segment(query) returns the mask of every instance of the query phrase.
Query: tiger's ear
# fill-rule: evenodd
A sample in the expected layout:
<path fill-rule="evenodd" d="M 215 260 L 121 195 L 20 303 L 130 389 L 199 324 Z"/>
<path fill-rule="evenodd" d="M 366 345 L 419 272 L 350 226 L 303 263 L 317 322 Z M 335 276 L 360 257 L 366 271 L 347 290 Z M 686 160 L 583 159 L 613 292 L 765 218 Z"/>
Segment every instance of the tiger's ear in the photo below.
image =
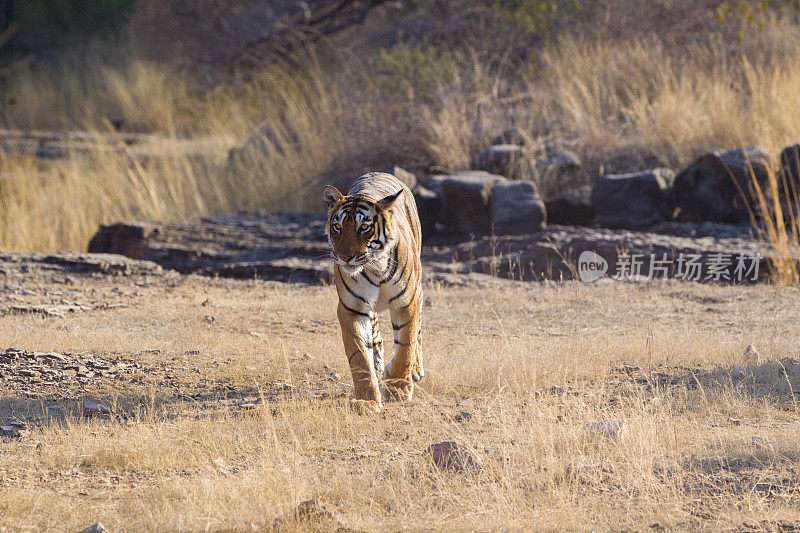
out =
<path fill-rule="evenodd" d="M 400 196 L 403 192 L 403 189 L 400 189 L 397 193 L 387 196 L 378 201 L 377 203 L 380 208 L 385 209 L 391 206 Z"/>
<path fill-rule="evenodd" d="M 339 190 L 335 186 L 327 185 L 323 187 L 322 193 L 322 197 L 328 208 L 330 208 L 334 205 L 344 197 Z"/>

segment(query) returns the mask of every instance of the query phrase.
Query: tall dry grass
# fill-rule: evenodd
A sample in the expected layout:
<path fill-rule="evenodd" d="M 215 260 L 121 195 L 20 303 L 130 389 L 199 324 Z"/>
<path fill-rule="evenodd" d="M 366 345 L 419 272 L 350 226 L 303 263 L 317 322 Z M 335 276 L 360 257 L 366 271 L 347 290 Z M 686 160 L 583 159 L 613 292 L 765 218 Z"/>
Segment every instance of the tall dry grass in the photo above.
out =
<path fill-rule="evenodd" d="M 774 154 L 797 139 L 800 123 L 800 29 L 791 20 L 775 19 L 733 43 L 709 37 L 690 41 L 649 35 L 623 39 L 568 36 L 532 55 L 529 64 L 509 66 L 505 50 L 445 54 L 430 47 L 403 48 L 404 54 L 361 56 L 346 51 L 323 58 L 311 51 L 291 65 L 275 63 L 242 79 L 213 82 L 168 63 L 144 59 L 133 49 L 115 55 L 97 47 L 36 68 L 20 68 L 6 79 L 2 91 L 7 102 L 0 115 L 5 127 L 28 129 L 79 129 L 108 134 L 113 124 L 127 130 L 155 132 L 164 137 L 156 157 L 125 149 L 85 155 L 76 152 L 63 161 L 43 162 L 0 153 L 4 212 L 0 217 L 0 246 L 34 250 L 83 249 L 98 224 L 128 218 L 177 219 L 248 209 L 320 209 L 316 187 L 325 182 L 395 164 L 421 171 L 431 167 L 460 169 L 497 134 L 514 125 L 524 129 L 532 140 L 527 148 L 530 158 L 561 147 L 575 150 L 584 162 L 582 173 L 569 181 L 540 182 L 545 195 L 594 179 L 599 173 L 632 171 L 658 164 L 678 169 L 706 150 L 758 143 Z M 216 150 L 187 152 L 184 140 L 214 139 Z M 421 86 L 409 92 L 404 72 L 411 72 Z M 225 150 L 237 146 L 242 148 L 228 163 Z M 407 69 L 386 67 L 413 58 Z"/>

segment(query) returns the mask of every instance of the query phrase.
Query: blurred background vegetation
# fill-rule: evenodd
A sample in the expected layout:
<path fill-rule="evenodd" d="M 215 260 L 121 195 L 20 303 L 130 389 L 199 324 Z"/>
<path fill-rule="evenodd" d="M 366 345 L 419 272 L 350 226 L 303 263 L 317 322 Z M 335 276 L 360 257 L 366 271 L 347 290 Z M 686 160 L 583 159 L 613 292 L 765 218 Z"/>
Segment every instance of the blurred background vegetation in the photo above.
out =
<path fill-rule="evenodd" d="M 83 249 L 99 223 L 132 218 L 180 219 L 247 209 L 319 209 L 318 185 L 367 170 L 399 165 L 420 173 L 461 168 L 496 135 L 514 126 L 525 133 L 530 158 L 563 148 L 577 152 L 584 164 L 577 182 L 540 184 L 546 194 L 594 179 L 602 171 L 633 171 L 658 164 L 678 169 L 705 150 L 759 143 L 775 154 L 782 146 L 800 140 L 800 0 L 423 0 L 91 0 L 0 0 L 0 129 L 0 243 L 1 247 L 40 250 Z M 34 150 L 19 150 L 7 139 L 33 130 L 48 132 L 50 142 L 65 141 L 59 157 L 42 158 L 41 135 Z"/>

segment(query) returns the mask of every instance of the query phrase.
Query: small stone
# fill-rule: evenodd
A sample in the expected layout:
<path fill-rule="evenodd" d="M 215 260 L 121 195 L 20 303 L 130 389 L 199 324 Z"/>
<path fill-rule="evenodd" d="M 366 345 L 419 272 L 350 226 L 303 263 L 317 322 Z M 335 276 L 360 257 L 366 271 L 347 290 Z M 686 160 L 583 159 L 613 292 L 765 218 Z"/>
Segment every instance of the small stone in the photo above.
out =
<path fill-rule="evenodd" d="M 745 364 L 752 365 L 756 365 L 760 364 L 761 360 L 760 354 L 753 344 L 749 344 L 746 348 L 743 356 Z"/>
<path fill-rule="evenodd" d="M 453 420 L 457 422 L 465 422 L 469 421 L 472 417 L 471 413 L 464 411 L 463 411 L 453 416 Z"/>
<path fill-rule="evenodd" d="M 199 355 L 201 351 L 197 350 L 189 350 L 185 352 L 185 355 Z"/>
<path fill-rule="evenodd" d="M 19 375 L 25 377 L 30 377 L 32 378 L 39 377 L 39 373 L 35 371 L 28 369 L 21 369 L 17 371 Z"/>
<path fill-rule="evenodd" d="M 584 484 L 597 484 L 602 482 L 608 480 L 615 471 L 613 464 L 605 459 L 600 461 L 575 461 L 566 466 L 566 471 L 567 477 L 575 479 Z"/>
<path fill-rule="evenodd" d="M 7 438 L 17 438 L 19 435 L 18 429 L 11 425 L 4 425 L 0 427 L 0 437 Z"/>
<path fill-rule="evenodd" d="M 465 447 L 460 445 L 453 441 L 447 441 L 440 443 L 430 445 L 425 452 L 430 455 L 434 465 L 441 469 L 452 470 L 461 472 L 468 471 L 479 470 L 481 467 L 480 461 Z"/>
<path fill-rule="evenodd" d="M 111 414 L 111 410 L 103 404 L 86 400 L 82 404 L 83 413 L 85 417 L 102 416 L 107 416 Z"/>
<path fill-rule="evenodd" d="M 728 420 L 729 423 L 734 426 L 740 426 L 742 423 L 741 419 L 740 419 L 729 417 Z"/>
<path fill-rule="evenodd" d="M 209 324 L 213 324 L 215 321 L 215 317 L 213 316 L 208 315 L 206 316 L 205 317 L 205 321 L 209 323 Z"/>
<path fill-rule="evenodd" d="M 62 363 L 66 362 L 66 358 L 62 354 L 56 353 L 34 353 L 35 356 L 45 359 L 56 361 Z"/>
<path fill-rule="evenodd" d="M 256 408 L 258 404 L 252 402 L 248 402 L 246 403 L 241 403 L 239 407 L 243 409 L 249 410 L 254 409 Z"/>
<path fill-rule="evenodd" d="M 78 533 L 109 533 L 109 530 L 104 527 L 101 522 L 96 522 L 98 523 L 93 524 Z"/>
<path fill-rule="evenodd" d="M 626 425 L 624 420 L 601 420 L 587 424 L 583 429 L 584 432 L 594 436 L 603 438 L 620 439 L 624 437 Z"/>

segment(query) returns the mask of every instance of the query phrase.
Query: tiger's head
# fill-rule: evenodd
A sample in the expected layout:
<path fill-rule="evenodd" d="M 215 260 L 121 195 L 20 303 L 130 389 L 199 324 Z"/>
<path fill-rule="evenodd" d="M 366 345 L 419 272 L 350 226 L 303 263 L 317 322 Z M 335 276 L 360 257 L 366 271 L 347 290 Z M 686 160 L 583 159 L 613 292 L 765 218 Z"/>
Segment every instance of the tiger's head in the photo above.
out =
<path fill-rule="evenodd" d="M 328 185 L 323 188 L 322 196 L 328 208 L 328 218 L 325 231 L 332 249 L 333 259 L 340 269 L 352 276 L 358 274 L 365 265 L 378 262 L 391 251 L 396 241 L 392 234 L 392 213 L 390 208 L 402 193 L 402 189 L 396 193 L 376 201 L 367 196 L 358 194 L 346 197 L 335 187 Z"/>

